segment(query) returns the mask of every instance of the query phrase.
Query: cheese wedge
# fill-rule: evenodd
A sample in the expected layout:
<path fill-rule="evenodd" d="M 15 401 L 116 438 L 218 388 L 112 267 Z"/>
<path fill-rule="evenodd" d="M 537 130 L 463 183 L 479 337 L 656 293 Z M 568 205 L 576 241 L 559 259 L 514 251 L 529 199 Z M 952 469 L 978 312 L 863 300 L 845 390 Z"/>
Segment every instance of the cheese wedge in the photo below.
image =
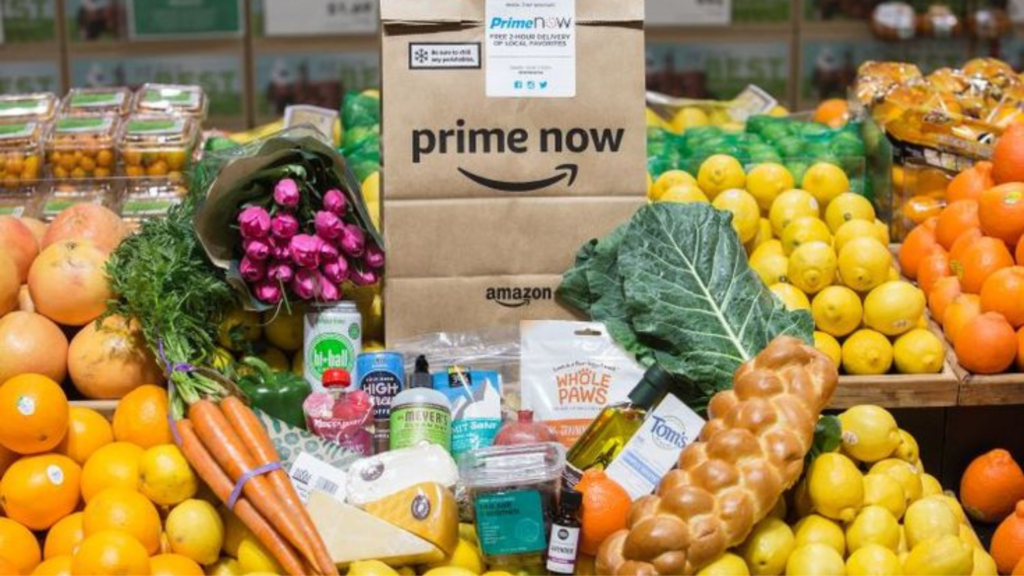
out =
<path fill-rule="evenodd" d="M 452 493 L 442 485 L 431 482 L 424 482 L 367 504 L 364 509 L 369 513 L 420 537 L 441 549 L 447 555 L 451 555 L 458 543 L 458 511 L 456 499 Z"/>
<path fill-rule="evenodd" d="M 360 560 L 376 559 L 392 566 L 399 566 L 439 562 L 445 558 L 445 553 L 431 543 L 388 522 L 352 506 L 345 504 L 322 492 L 314 491 L 310 495 L 307 507 L 316 528 L 322 537 L 334 562 L 341 567 Z"/>

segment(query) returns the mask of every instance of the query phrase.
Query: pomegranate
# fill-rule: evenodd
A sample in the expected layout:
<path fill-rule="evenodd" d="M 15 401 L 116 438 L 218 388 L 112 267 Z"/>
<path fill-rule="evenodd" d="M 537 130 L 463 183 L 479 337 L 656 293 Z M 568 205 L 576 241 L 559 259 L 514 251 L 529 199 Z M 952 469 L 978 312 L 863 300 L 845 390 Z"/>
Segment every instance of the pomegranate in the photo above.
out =
<path fill-rule="evenodd" d="M 81 326 L 99 317 L 105 310 L 107 300 L 113 297 L 104 269 L 107 254 L 88 241 L 68 240 L 53 244 L 43 250 L 30 269 L 28 281 L 31 297 L 38 312 L 58 323 L 70 326 Z"/>
<path fill-rule="evenodd" d="M 63 210 L 50 225 L 43 239 L 41 246 L 44 250 L 53 244 L 66 240 L 82 240 L 92 242 L 96 247 L 105 252 L 111 252 L 117 247 L 126 235 L 126 228 L 120 217 L 105 207 L 94 204 L 78 204 Z"/>
<path fill-rule="evenodd" d="M 528 444 L 546 442 L 560 442 L 557 436 L 545 423 L 533 421 L 533 410 L 520 410 L 517 414 L 517 420 L 506 422 L 497 433 L 493 445 L 509 445 Z"/>
<path fill-rule="evenodd" d="M 109 316 L 98 326 L 94 321 L 87 324 L 71 341 L 68 354 L 68 369 L 72 382 L 84 397 L 92 399 L 118 399 L 142 384 L 162 383 L 163 375 L 147 346 L 138 322 L 134 320 L 128 321 L 120 316 Z"/>
<path fill-rule="evenodd" d="M 0 218 L 0 251 L 7 253 L 12 259 L 17 267 L 19 282 L 24 283 L 30 266 L 39 252 L 39 244 L 32 232 L 19 218 L 3 214 Z"/>
<path fill-rule="evenodd" d="M 16 375 L 27 373 L 43 374 L 57 382 L 63 381 L 67 370 L 68 342 L 61 329 L 50 320 L 38 314 L 25 311 L 14 311 L 0 319 L 0 383 Z"/>

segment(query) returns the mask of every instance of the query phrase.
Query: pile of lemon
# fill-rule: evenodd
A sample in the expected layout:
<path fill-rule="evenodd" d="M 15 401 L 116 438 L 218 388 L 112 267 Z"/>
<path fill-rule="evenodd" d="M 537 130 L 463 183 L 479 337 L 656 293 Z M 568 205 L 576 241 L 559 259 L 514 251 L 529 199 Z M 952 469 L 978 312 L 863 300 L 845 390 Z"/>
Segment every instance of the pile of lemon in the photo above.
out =
<path fill-rule="evenodd" d="M 880 375 L 894 371 L 905 374 L 940 373 L 946 356 L 942 341 L 928 329 L 925 313 L 926 297 L 919 288 L 901 279 L 890 252 L 888 227 L 877 219 L 871 202 L 850 190 L 849 180 L 842 168 L 827 162 L 816 163 L 807 170 L 798 186 L 788 168 L 776 163 L 761 163 L 747 172 L 738 160 L 728 155 L 715 155 L 702 162 L 696 178 L 682 170 L 667 171 L 649 184 L 648 197 L 653 202 L 704 202 L 732 214 L 732 225 L 748 252 L 750 265 L 769 288 L 789 309 L 809 309 L 816 323 L 815 345 L 851 375 Z"/>
<path fill-rule="evenodd" d="M 955 497 L 944 493 L 939 482 L 923 470 L 915 438 L 899 427 L 891 414 L 878 406 L 864 405 L 854 407 L 839 415 L 843 440 L 839 451 L 820 455 L 767 519 L 759 523 L 741 546 L 723 555 L 699 572 L 697 576 L 730 575 L 844 575 L 848 576 L 921 575 L 997 575 L 996 563 L 983 547 Z"/>

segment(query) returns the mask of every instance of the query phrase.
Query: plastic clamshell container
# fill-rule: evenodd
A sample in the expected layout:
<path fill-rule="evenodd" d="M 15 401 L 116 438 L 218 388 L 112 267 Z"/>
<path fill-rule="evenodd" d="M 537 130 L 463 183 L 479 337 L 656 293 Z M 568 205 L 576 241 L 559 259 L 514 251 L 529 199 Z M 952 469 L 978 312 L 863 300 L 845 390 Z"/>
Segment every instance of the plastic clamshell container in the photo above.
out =
<path fill-rule="evenodd" d="M 53 184 L 43 199 L 40 210 L 42 219 L 47 222 L 51 221 L 61 212 L 67 208 L 79 204 L 95 204 L 104 206 L 112 209 L 116 207 L 116 192 L 110 184 L 102 183 L 98 181 L 86 179 L 72 182 L 65 182 Z"/>
<path fill-rule="evenodd" d="M 61 114 L 70 116 L 104 114 L 110 113 L 124 116 L 130 111 L 132 100 L 132 93 L 128 88 L 120 87 L 110 87 L 106 88 L 76 88 L 69 90 L 62 103 Z"/>
<path fill-rule="evenodd" d="M 118 116 L 110 114 L 89 116 L 62 116 L 56 121 L 51 129 L 45 145 L 49 169 L 54 179 L 106 178 L 113 175 L 117 163 L 115 140 L 120 121 Z"/>
<path fill-rule="evenodd" d="M 25 185 L 34 183 L 40 178 L 42 170 L 42 142 L 44 125 L 34 120 L 0 122 L 0 192 L 10 192 L 22 189 Z"/>
<path fill-rule="evenodd" d="M 133 108 L 135 112 L 144 113 L 173 113 L 205 120 L 208 108 L 208 98 L 201 87 L 193 85 L 174 85 L 149 83 L 142 86 L 136 94 Z"/>
<path fill-rule="evenodd" d="M 131 177 L 169 177 L 173 180 L 180 179 L 182 171 L 186 168 L 194 150 L 198 131 L 196 121 L 189 117 L 166 114 L 132 114 L 122 125 L 118 135 L 118 149 L 123 165 L 125 175 Z"/>
<path fill-rule="evenodd" d="M 29 94 L 0 96 L 0 120 L 29 119 L 46 122 L 50 120 L 56 115 L 58 104 L 58 98 L 53 93 L 37 93 Z"/>

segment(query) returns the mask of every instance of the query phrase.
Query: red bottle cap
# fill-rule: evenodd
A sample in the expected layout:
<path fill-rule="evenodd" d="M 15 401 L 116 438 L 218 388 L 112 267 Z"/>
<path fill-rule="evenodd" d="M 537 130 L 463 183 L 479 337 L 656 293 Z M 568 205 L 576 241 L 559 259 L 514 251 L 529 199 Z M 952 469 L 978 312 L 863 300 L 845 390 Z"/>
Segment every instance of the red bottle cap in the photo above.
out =
<path fill-rule="evenodd" d="M 348 371 L 343 369 L 332 368 L 325 371 L 322 377 L 323 386 L 328 389 L 338 388 L 343 389 L 351 386 L 351 377 Z"/>

